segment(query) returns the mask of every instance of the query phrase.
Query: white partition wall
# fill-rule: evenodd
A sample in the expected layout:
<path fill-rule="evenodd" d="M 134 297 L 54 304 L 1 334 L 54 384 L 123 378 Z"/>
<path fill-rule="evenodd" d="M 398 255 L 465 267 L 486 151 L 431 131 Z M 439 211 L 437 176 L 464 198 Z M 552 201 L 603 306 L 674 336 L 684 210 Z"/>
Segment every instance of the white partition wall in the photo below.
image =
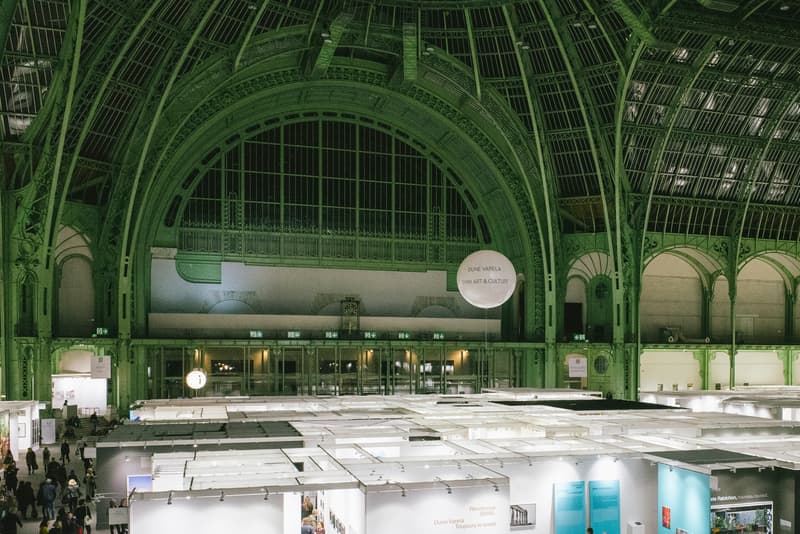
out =
<path fill-rule="evenodd" d="M 643 523 L 645 534 L 655 534 L 659 531 L 654 521 L 657 502 L 657 468 L 644 460 L 617 460 L 609 456 L 582 459 L 577 461 L 573 458 L 561 460 L 555 458 L 549 461 L 534 460 L 529 466 L 527 462 L 515 463 L 505 463 L 501 466 L 496 465 L 491 468 L 510 477 L 510 505 L 526 505 L 535 504 L 536 516 L 534 533 L 550 533 L 554 532 L 553 489 L 555 483 L 577 481 L 585 481 L 588 489 L 588 482 L 592 480 L 602 481 L 619 480 L 620 490 L 620 524 L 625 525 L 629 522 L 638 521 Z"/>
<path fill-rule="evenodd" d="M 213 534 L 243 532 L 265 534 L 289 534 L 284 531 L 283 505 L 284 501 L 283 496 L 276 495 L 265 501 L 260 495 L 250 496 L 225 496 L 222 502 L 218 496 L 185 498 L 176 496 L 169 505 L 165 499 L 147 500 L 134 498 L 130 505 L 129 534 L 175 533 L 188 532 L 192 534 Z M 296 534 L 300 531 L 299 524 L 290 534 Z"/>
<path fill-rule="evenodd" d="M 800 352 L 795 352 L 792 353 L 793 385 L 800 385 Z"/>
<path fill-rule="evenodd" d="M 320 511 L 326 527 L 326 533 L 335 533 L 332 523 L 332 517 L 337 520 L 347 534 L 366 534 L 371 531 L 366 529 L 366 496 L 360 489 L 334 489 L 318 492 L 317 497 L 317 502 L 320 507 Z M 383 532 L 382 529 L 376 532 Z"/>
<path fill-rule="evenodd" d="M 415 489 L 409 485 L 404 496 L 400 488 L 387 486 L 385 490 L 379 491 L 368 488 L 366 501 L 367 533 L 392 534 L 460 534 L 466 532 L 473 534 L 505 534 L 509 532 L 510 512 L 509 489 L 507 485 L 493 486 L 476 480 L 476 487 L 453 486 L 449 492 L 444 482 L 434 488 Z"/>
<path fill-rule="evenodd" d="M 645 391 L 673 391 L 673 385 L 677 385 L 677 390 L 701 389 L 702 383 L 700 364 L 691 351 L 646 351 L 641 354 L 640 365 L 640 390 Z"/>
<path fill-rule="evenodd" d="M 93 378 L 88 374 L 52 375 L 52 406 L 60 408 L 66 400 L 69 405 L 77 405 L 79 410 L 83 410 L 84 413 L 94 411 L 101 415 L 105 413 L 107 405 L 107 380 Z"/>
<path fill-rule="evenodd" d="M 776 351 L 741 351 L 737 353 L 735 361 L 736 375 L 736 385 L 784 385 L 785 381 L 784 374 L 784 365 L 782 360 Z"/>

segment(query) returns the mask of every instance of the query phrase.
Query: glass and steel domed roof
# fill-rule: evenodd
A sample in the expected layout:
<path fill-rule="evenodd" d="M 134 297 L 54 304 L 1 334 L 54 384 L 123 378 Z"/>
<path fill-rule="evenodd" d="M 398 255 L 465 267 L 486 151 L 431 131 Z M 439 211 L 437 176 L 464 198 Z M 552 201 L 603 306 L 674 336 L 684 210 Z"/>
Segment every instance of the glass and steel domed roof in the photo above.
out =
<path fill-rule="evenodd" d="M 70 97 L 62 151 L 76 162 L 65 166 L 70 200 L 102 205 L 108 201 L 141 113 L 152 113 L 158 94 L 195 77 L 211 58 L 227 57 L 234 70 L 260 49 L 253 45 L 290 31 L 303 33 L 309 52 L 332 44 L 334 61 L 359 60 L 398 64 L 411 40 L 422 65 L 441 57 L 459 62 L 471 76 L 465 91 L 478 100 L 490 92 L 501 97 L 526 130 L 559 204 L 560 222 L 565 232 L 604 230 L 604 195 L 612 191 L 625 198 L 642 227 L 653 231 L 726 235 L 737 225 L 745 236 L 796 240 L 800 229 L 800 3 L 795 0 L 679 0 L 648 2 L 637 0 L 271 0 L 183 0 L 101 1 L 29 0 L 12 4 L 0 19 L 0 35 L 4 40 L 0 73 L 1 133 L 6 158 L 44 144 L 65 115 L 49 101 L 64 96 L 73 64 L 79 75 Z M 22 187 L 29 177 L 12 167 L 12 187 Z"/>

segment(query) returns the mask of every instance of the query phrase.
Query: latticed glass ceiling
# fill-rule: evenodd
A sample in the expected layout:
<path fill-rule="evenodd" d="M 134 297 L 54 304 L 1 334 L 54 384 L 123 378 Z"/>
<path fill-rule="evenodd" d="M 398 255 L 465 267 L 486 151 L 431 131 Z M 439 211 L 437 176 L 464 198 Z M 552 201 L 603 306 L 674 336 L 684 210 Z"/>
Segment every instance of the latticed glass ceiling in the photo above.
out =
<path fill-rule="evenodd" d="M 79 55 L 64 33 L 78 3 L 64 0 L 20 0 L 3 4 L 4 47 L 0 65 L 1 132 L 4 154 L 25 153 L 31 158 L 23 170 L 6 157 L 6 172 L 15 188 L 25 185 L 36 162 L 37 150 L 62 111 L 48 108 L 48 98 L 64 89 L 70 57 L 79 57 L 79 76 L 63 147 L 66 157 L 76 156 L 74 167 L 67 167 L 70 200 L 105 205 L 117 185 L 121 165 L 141 114 L 155 108 L 162 91 L 196 74 L 211 57 L 228 56 L 233 68 L 257 49 L 252 44 L 293 29 L 303 31 L 310 51 L 331 40 L 332 27 L 342 25 L 333 60 L 364 59 L 393 65 L 403 60 L 403 28 L 414 27 L 420 63 L 437 56 L 455 59 L 473 76 L 467 91 L 478 99 L 489 92 L 500 95 L 528 131 L 531 146 L 541 143 L 541 167 L 553 185 L 564 231 L 599 231 L 608 225 L 602 194 L 618 188 L 627 196 L 636 225 L 653 231 L 729 235 L 740 229 L 744 236 L 797 240 L 800 235 L 800 5 L 797 0 L 679 0 L 647 2 L 636 0 L 469 0 L 465 1 L 359 0 L 179 0 L 87 1 Z"/>

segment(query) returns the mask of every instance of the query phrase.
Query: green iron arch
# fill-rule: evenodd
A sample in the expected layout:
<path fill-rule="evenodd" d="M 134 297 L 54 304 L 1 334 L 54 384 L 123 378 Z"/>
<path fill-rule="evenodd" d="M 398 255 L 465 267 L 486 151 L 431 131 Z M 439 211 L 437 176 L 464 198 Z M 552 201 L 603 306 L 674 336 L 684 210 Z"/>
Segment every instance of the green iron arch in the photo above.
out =
<path fill-rule="evenodd" d="M 439 57 L 429 65 L 420 65 L 420 75 L 416 83 L 396 82 L 395 67 L 361 59 L 335 60 L 323 79 L 310 79 L 302 73 L 304 52 L 295 48 L 297 36 L 286 34 L 272 42 L 259 44 L 268 52 L 232 74 L 224 58 L 208 62 L 196 78 L 177 87 L 152 136 L 151 146 L 143 165 L 135 168 L 136 146 L 143 134 L 137 134 L 128 142 L 128 161 L 112 196 L 112 216 L 103 230 L 105 242 L 120 252 L 120 303 L 124 303 L 135 268 L 137 280 L 145 280 L 148 268 L 142 256 L 134 257 L 134 250 L 147 250 L 156 240 L 159 224 L 173 199 L 177 177 L 186 175 L 197 163 L 197 154 L 203 154 L 252 124 L 292 113 L 315 112 L 364 113 L 398 131 L 409 132 L 425 145 L 433 148 L 472 193 L 480 210 L 486 215 L 495 248 L 509 255 L 534 283 L 526 285 L 526 299 L 530 299 L 528 332 L 543 331 L 545 278 L 552 282 L 551 244 L 545 239 L 554 224 L 546 200 L 553 194 L 534 172 L 536 160 L 527 147 L 525 129 L 498 95 L 487 91 L 479 102 L 465 90 L 468 74 L 447 58 Z M 140 282 L 135 298 L 146 301 Z"/>
<path fill-rule="evenodd" d="M 390 99 L 384 93 L 375 94 L 371 88 L 358 85 L 327 81 L 311 82 L 305 81 L 297 85 L 287 84 L 268 94 L 259 93 L 230 104 L 196 130 L 191 138 L 176 150 L 172 160 L 164 165 L 158 177 L 153 180 L 154 188 L 149 196 L 148 206 L 139 210 L 143 217 L 138 250 L 147 250 L 157 239 L 159 227 L 158 222 L 163 220 L 180 184 L 180 177 L 188 176 L 198 163 L 197 154 L 209 154 L 226 141 L 240 138 L 249 126 L 293 115 L 335 113 L 344 113 L 356 116 L 363 112 L 363 102 L 382 99 L 382 114 L 373 119 L 373 123 L 387 125 L 384 129 L 406 132 L 425 146 L 435 147 L 443 165 L 451 169 L 453 174 L 462 178 L 465 186 L 471 192 L 479 211 L 486 215 L 494 246 L 519 262 L 540 255 L 532 250 L 539 240 L 525 220 L 530 214 L 531 206 L 510 194 L 506 176 L 488 161 L 480 146 L 458 134 L 458 126 L 439 121 L 424 109 L 413 109 L 413 102 L 403 102 L 398 98 Z M 268 99 L 279 113 L 269 109 L 254 114 L 254 103 Z M 308 90 L 309 86 L 316 87 L 320 91 Z"/>
<path fill-rule="evenodd" d="M 179 251 L 254 262 L 288 263 L 302 257 L 330 262 L 339 259 L 363 266 L 383 260 L 396 264 L 425 264 L 426 268 L 457 264 L 468 253 L 491 245 L 491 234 L 476 199 L 435 151 L 411 136 L 372 118 L 345 113 L 305 113 L 254 124 L 205 155 L 177 187 L 156 240 L 159 246 L 177 246 Z M 304 199 L 291 198 L 298 181 L 307 186 Z M 297 131 L 306 133 L 301 141 L 296 139 Z M 294 246 L 287 252 L 286 241 Z M 297 221 L 298 212 L 305 220 Z M 296 244 L 306 243 L 306 250 Z"/>

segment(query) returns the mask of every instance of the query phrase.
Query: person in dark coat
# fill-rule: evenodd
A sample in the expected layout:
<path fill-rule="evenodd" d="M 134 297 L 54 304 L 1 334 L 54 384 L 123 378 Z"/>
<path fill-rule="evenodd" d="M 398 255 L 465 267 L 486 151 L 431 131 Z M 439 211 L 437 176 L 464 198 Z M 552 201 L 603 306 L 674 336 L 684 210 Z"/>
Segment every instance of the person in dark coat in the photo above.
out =
<path fill-rule="evenodd" d="M 43 464 L 46 470 L 48 464 L 49 464 L 51 457 L 51 453 L 48 447 L 44 447 L 42 451 Z"/>
<path fill-rule="evenodd" d="M 23 519 L 28 519 L 28 507 L 31 507 L 31 515 L 33 519 L 37 517 L 35 502 L 35 496 L 30 482 L 26 481 L 22 481 L 17 492 L 17 497 L 18 507 Z"/>
<path fill-rule="evenodd" d="M 48 478 L 41 488 L 42 495 L 41 499 L 43 508 L 43 517 L 50 519 L 56 519 L 55 507 L 55 503 L 57 496 L 57 489 L 53 481 Z"/>
<path fill-rule="evenodd" d="M 5 473 L 5 482 L 6 486 L 12 493 L 16 493 L 18 482 L 17 474 L 18 470 L 16 467 L 15 463 L 11 462 L 7 467 Z"/>
<path fill-rule="evenodd" d="M 28 470 L 28 474 L 30 475 L 35 472 L 38 467 L 35 452 L 29 447 L 26 453 L 26 463 Z"/>
<path fill-rule="evenodd" d="M 57 480 L 62 490 L 64 490 L 67 486 L 67 474 L 66 469 L 64 465 L 58 465 L 56 476 L 57 476 Z"/>
<path fill-rule="evenodd" d="M 11 510 L 7 510 L 5 514 L 0 521 L 0 531 L 4 534 L 17 534 L 18 532 L 17 526 L 22 527 L 23 525 L 18 515 Z"/>
<path fill-rule="evenodd" d="M 61 444 L 60 450 L 61 454 L 61 461 L 62 465 L 69 462 L 70 460 L 69 456 L 70 452 L 70 446 L 66 439 L 64 439 Z"/>
<path fill-rule="evenodd" d="M 87 520 L 92 518 L 91 512 L 84 499 L 79 499 L 78 506 L 75 511 L 75 515 L 76 521 L 79 527 L 83 529 L 84 534 L 91 534 L 91 525 L 87 524 Z"/>

